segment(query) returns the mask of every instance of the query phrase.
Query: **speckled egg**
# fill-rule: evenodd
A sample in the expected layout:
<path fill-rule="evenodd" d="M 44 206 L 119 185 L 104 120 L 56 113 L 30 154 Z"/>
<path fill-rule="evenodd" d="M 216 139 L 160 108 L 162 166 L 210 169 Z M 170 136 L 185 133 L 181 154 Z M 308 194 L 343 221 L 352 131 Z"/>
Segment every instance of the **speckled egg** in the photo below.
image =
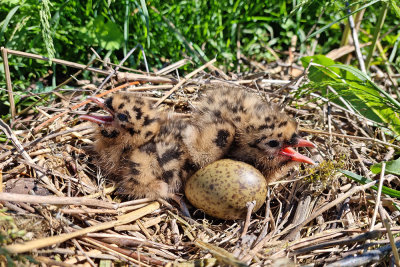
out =
<path fill-rule="evenodd" d="M 214 217 L 222 219 L 242 219 L 246 217 L 247 210 L 246 203 L 255 200 L 256 204 L 253 210 L 254 213 L 261 207 L 265 200 L 267 195 L 267 183 L 263 175 L 257 169 L 250 165 L 243 162 L 226 159 L 224 159 L 212 163 L 201 169 L 189 178 L 185 186 L 185 194 L 188 200 L 197 208 L 202 210 L 207 214 Z"/>

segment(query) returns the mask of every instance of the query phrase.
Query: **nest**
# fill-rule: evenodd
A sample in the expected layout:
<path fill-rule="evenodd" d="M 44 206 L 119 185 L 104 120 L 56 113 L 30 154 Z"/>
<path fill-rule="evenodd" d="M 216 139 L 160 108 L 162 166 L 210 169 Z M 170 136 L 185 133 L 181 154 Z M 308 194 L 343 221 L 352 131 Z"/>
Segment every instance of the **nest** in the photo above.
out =
<path fill-rule="evenodd" d="M 250 62 L 256 74 L 227 75 L 213 65 L 215 59 L 182 78 L 174 75 L 187 59 L 150 74 L 137 71 L 107 71 L 91 68 L 93 81 L 66 80 L 75 90 L 61 93 L 57 87 L 48 102 L 38 104 L 20 114 L 11 126 L 1 120 L 0 126 L 9 141 L 1 144 L 0 163 L 2 192 L 0 196 L 2 208 L 0 215 L 0 235 L 3 248 L 0 252 L 0 262 L 17 263 L 38 262 L 50 266 L 96 266 L 106 264 L 149 266 L 279 266 L 304 265 L 355 266 L 380 262 L 389 262 L 388 255 L 392 255 L 393 235 L 399 231 L 398 214 L 393 204 L 398 200 L 385 196 L 377 202 L 376 192 L 369 189 L 373 184 L 361 185 L 345 177 L 338 169 L 343 169 L 371 177 L 368 166 L 392 157 L 396 146 L 388 143 L 378 129 L 365 122 L 363 118 L 337 106 L 331 106 L 323 100 L 310 101 L 310 95 L 294 100 L 292 94 L 306 80 L 304 70 L 294 64 L 273 63 L 267 66 Z M 310 156 L 321 163 L 317 167 L 295 169 L 282 180 L 269 185 L 267 200 L 261 209 L 246 220 L 229 221 L 217 220 L 197 210 L 191 219 L 183 216 L 175 204 L 161 200 L 155 201 L 147 199 L 128 200 L 114 194 L 115 188 L 102 174 L 92 159 L 90 148 L 95 125 L 79 120 L 77 115 L 86 114 L 94 107 L 85 98 L 90 95 L 104 97 L 116 91 L 140 92 L 156 104 L 186 116 L 203 85 L 208 83 L 233 83 L 258 93 L 261 98 L 281 105 L 299 121 L 303 135 L 308 135 L 318 148 Z M 398 177 L 386 175 L 385 183 L 394 189 L 399 183 Z M 99 78 L 96 73 L 109 75 Z"/>

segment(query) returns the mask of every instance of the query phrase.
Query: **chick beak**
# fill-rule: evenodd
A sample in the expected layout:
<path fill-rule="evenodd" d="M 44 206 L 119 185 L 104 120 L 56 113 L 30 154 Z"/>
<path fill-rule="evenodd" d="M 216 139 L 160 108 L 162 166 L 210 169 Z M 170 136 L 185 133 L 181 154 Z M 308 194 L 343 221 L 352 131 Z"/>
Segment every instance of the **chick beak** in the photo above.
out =
<path fill-rule="evenodd" d="M 282 155 L 290 157 L 292 161 L 294 161 L 306 163 L 310 164 L 315 165 L 315 162 L 311 159 L 310 158 L 299 153 L 292 148 L 293 147 L 317 147 L 311 142 L 303 139 L 299 139 L 297 144 L 285 147 L 284 148 L 280 150 L 279 154 Z"/>
<path fill-rule="evenodd" d="M 108 108 L 105 104 L 105 102 L 103 99 L 96 97 L 89 97 L 88 99 L 92 101 L 97 104 L 97 105 L 111 114 L 111 116 L 88 115 L 83 115 L 79 116 L 79 119 L 90 121 L 99 124 L 104 124 L 108 125 L 112 124 L 114 115 L 114 112 Z"/>

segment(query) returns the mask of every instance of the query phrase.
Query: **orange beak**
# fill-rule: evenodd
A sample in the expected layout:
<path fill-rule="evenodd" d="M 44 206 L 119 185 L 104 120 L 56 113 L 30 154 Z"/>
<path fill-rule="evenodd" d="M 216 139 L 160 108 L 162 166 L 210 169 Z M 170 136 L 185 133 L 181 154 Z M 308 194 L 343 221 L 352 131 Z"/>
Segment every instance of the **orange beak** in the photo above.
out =
<path fill-rule="evenodd" d="M 79 116 L 79 119 L 90 121 L 99 124 L 110 124 L 113 122 L 113 118 L 114 112 L 109 109 L 104 103 L 105 102 L 103 99 L 96 97 L 89 97 L 88 99 L 92 100 L 95 103 L 100 107 L 110 113 L 113 116 L 108 116 L 88 115 L 83 115 Z"/>
<path fill-rule="evenodd" d="M 310 164 L 315 165 L 315 162 L 311 159 L 310 158 L 299 153 L 292 148 L 293 147 L 317 147 L 311 142 L 303 139 L 299 139 L 297 144 L 293 145 L 290 148 L 289 146 L 284 148 L 280 150 L 279 154 L 282 155 L 287 156 L 291 158 L 291 160 L 301 162 Z"/>

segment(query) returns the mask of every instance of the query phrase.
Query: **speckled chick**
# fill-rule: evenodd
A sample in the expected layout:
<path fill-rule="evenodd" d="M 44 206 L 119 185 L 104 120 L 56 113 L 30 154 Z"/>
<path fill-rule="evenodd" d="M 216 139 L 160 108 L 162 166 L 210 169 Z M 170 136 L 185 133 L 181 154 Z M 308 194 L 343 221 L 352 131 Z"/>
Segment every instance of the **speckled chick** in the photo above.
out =
<path fill-rule="evenodd" d="M 84 120 L 88 120 L 99 124 L 95 139 L 94 149 L 97 153 L 98 163 L 102 170 L 113 180 L 117 182 L 117 193 L 127 195 L 136 198 L 144 197 L 153 198 L 172 198 L 176 192 L 180 191 L 183 181 L 197 169 L 191 160 L 182 138 L 182 134 L 189 123 L 184 119 L 176 119 L 168 113 L 152 108 L 150 102 L 135 94 L 123 93 L 117 93 L 103 101 L 97 98 L 91 98 L 95 103 L 109 112 L 111 116 L 102 116 L 86 115 L 79 117 Z"/>
<path fill-rule="evenodd" d="M 91 115 L 86 115 L 80 116 L 80 119 L 86 120 L 97 123 L 99 126 L 95 134 L 94 150 L 97 152 L 97 163 L 106 174 L 116 177 L 120 177 L 122 173 L 121 162 L 128 158 L 132 149 L 139 147 L 153 139 L 159 131 L 161 123 L 166 119 L 167 114 L 158 110 L 153 109 L 150 102 L 137 95 L 126 93 L 118 93 L 104 100 L 100 98 L 92 97 L 92 101 L 105 110 L 110 114 L 109 116 Z"/>
<path fill-rule="evenodd" d="M 202 166 L 206 163 L 212 162 L 220 158 L 228 158 L 249 163 L 261 171 L 269 182 L 276 180 L 285 174 L 291 168 L 300 162 L 315 164 L 312 160 L 294 151 L 291 147 L 315 147 L 312 143 L 300 138 L 297 132 L 298 128 L 298 123 L 286 113 L 281 111 L 273 104 L 262 101 L 259 97 L 236 86 L 210 85 L 204 88 L 204 94 L 195 109 L 191 121 L 191 125 L 186 131 L 185 136 L 189 152 L 195 163 Z"/>

